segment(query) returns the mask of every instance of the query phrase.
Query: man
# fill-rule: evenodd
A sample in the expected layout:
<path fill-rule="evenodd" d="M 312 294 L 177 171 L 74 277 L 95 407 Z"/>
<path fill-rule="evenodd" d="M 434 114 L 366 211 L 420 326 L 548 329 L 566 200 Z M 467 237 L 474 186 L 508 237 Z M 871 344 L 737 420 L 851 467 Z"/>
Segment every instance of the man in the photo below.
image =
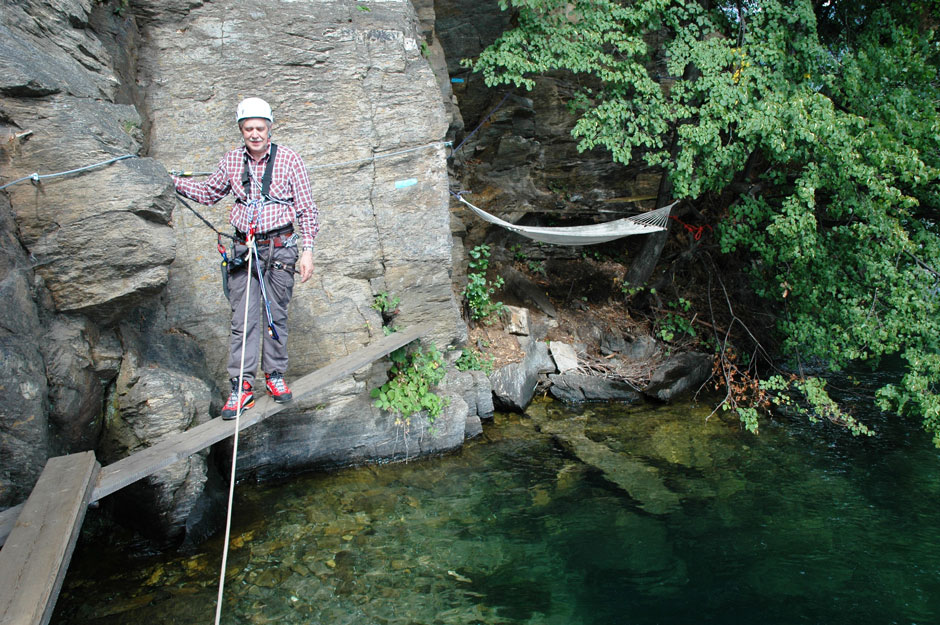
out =
<path fill-rule="evenodd" d="M 260 98 L 247 98 L 238 105 L 236 118 L 245 146 L 227 152 L 212 175 L 202 183 L 173 176 L 176 190 L 185 197 L 207 205 L 214 204 L 231 192 L 236 198 L 230 213 L 230 221 L 235 230 L 234 258 L 244 259 L 245 263 L 230 263 L 242 267 L 229 273 L 229 286 L 232 315 L 228 372 L 233 388 L 222 411 L 222 419 L 231 419 L 254 404 L 253 383 L 259 362 L 259 336 L 263 306 L 269 330 L 263 333 L 261 356 L 267 392 L 276 402 L 289 402 L 293 397 L 284 379 L 288 363 L 287 346 L 287 311 L 293 288 L 295 267 L 305 283 L 313 274 L 313 244 L 319 229 L 318 210 L 311 193 L 306 169 L 300 156 L 288 148 L 270 143 L 273 117 L 269 104 Z M 250 275 L 247 269 L 247 255 L 254 251 L 246 245 L 253 230 L 257 257 L 253 256 Z M 246 291 L 249 295 L 247 324 L 244 328 Z M 244 368 L 242 364 L 242 335 L 245 339 Z M 259 266 L 264 278 L 263 290 L 259 278 Z M 240 376 L 243 381 L 241 390 L 237 387 Z"/>

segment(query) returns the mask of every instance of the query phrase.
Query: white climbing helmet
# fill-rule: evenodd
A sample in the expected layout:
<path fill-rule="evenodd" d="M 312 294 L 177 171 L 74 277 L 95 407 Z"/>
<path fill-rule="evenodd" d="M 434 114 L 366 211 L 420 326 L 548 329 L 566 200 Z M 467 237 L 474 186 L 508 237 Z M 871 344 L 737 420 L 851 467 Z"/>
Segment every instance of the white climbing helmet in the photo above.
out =
<path fill-rule="evenodd" d="M 273 123 L 273 116 L 271 107 L 267 102 L 259 98 L 253 97 L 249 97 L 240 102 L 237 108 L 237 122 L 250 118 L 263 118 Z"/>

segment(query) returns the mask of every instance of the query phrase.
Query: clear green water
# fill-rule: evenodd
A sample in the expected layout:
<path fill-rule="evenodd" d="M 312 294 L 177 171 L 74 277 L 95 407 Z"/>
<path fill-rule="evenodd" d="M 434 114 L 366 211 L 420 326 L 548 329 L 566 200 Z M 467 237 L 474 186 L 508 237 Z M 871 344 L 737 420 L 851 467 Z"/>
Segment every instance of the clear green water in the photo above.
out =
<path fill-rule="evenodd" d="M 879 421 L 878 439 L 856 439 L 823 426 L 768 424 L 756 438 L 694 406 L 649 407 L 591 406 L 573 410 L 550 402 L 532 407 L 532 417 L 501 416 L 461 452 L 444 457 L 298 477 L 277 485 L 238 487 L 223 623 L 422 624 L 528 623 L 532 624 L 761 623 L 940 623 L 940 456 L 922 432 Z M 221 543 L 217 536 L 194 555 L 134 556 L 132 544 L 89 534 L 80 541 L 52 622 L 145 625 L 213 623 Z M 565 445 L 543 431 L 562 429 Z"/>

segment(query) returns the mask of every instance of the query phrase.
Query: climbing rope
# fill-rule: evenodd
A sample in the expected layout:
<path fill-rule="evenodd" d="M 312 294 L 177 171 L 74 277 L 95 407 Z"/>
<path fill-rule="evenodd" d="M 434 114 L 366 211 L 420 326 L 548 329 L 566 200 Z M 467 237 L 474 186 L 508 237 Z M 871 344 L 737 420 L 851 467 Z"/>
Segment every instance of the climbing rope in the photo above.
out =
<path fill-rule="evenodd" d="M 234 240 L 233 236 L 220 231 L 210 222 L 197 211 L 187 202 L 183 198 L 177 191 L 177 199 L 208 227 L 216 233 L 220 238 L 225 237 L 229 239 Z"/>
<path fill-rule="evenodd" d="M 315 170 L 338 167 L 375 161 L 380 159 L 389 158 L 433 147 L 446 146 L 451 146 L 452 142 L 447 141 L 443 142 L 435 142 L 384 154 L 375 155 L 363 158 L 323 164 L 311 166 L 306 169 L 310 170 Z M 195 177 L 212 175 L 215 172 L 180 171 L 174 170 L 169 172 L 170 174 L 182 177 Z"/>
<path fill-rule="evenodd" d="M 240 427 L 240 418 L 242 411 L 242 404 L 244 373 L 248 320 L 252 263 L 252 255 L 249 253 L 247 264 L 247 280 L 245 292 L 245 301 L 240 362 L 240 372 L 238 380 L 238 386 L 237 407 L 235 419 L 235 431 L 233 437 L 233 446 L 230 481 L 221 567 L 215 621 L 215 625 L 219 625 L 221 616 L 225 577 L 229 547 L 236 472 L 236 468 Z M 247 243 L 254 246 L 254 226 L 252 225 L 249 230 Z"/>
<path fill-rule="evenodd" d="M 0 191 L 6 188 L 24 181 L 29 180 L 35 184 L 45 179 L 76 173 L 99 167 L 130 158 L 139 158 L 134 154 L 127 154 L 122 156 L 113 158 L 108 160 L 82 167 L 61 172 L 40 175 L 36 172 L 0 186 Z"/>
<path fill-rule="evenodd" d="M 119 161 L 131 158 L 140 158 L 134 154 L 126 154 L 112 159 L 65 171 L 48 174 L 33 173 L 1 185 L 0 190 L 28 180 L 37 183 L 42 180 L 81 172 L 100 167 Z M 453 142 L 447 141 L 445 142 L 435 142 L 389 153 L 376 155 L 360 159 L 356 159 L 313 166 L 307 169 L 311 170 L 338 167 L 388 158 L 428 148 L 443 146 L 451 146 Z M 208 176 L 215 172 L 201 172 L 170 170 L 170 174 L 182 177 Z"/>
<path fill-rule="evenodd" d="M 471 133 L 464 138 L 452 152 L 452 155 L 456 153 L 485 123 L 503 105 L 510 95 L 510 92 L 506 92 L 504 96 L 497 106 L 489 112 Z"/>
<path fill-rule="evenodd" d="M 388 158 L 432 147 L 445 146 L 449 146 L 453 144 L 449 141 L 444 142 L 436 142 L 402 150 L 385 154 L 375 155 L 374 156 L 333 163 L 312 166 L 307 169 L 313 170 L 336 167 L 378 160 L 384 158 Z"/>

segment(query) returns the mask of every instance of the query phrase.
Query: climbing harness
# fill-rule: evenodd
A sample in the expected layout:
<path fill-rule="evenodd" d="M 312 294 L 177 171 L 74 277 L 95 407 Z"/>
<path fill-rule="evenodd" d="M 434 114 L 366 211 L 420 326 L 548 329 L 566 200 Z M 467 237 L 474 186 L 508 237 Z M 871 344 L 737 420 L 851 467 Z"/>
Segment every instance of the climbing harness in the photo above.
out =
<path fill-rule="evenodd" d="M 270 197 L 270 188 L 277 148 L 277 144 L 271 143 L 269 157 L 262 177 L 260 197 L 256 199 L 251 199 L 251 190 L 252 174 L 247 149 L 244 154 L 244 164 L 242 176 L 242 182 L 248 206 L 251 211 L 250 218 L 249 232 L 245 242 L 250 254 L 254 256 L 256 270 L 260 286 L 260 290 L 265 310 L 269 335 L 276 341 L 280 340 L 273 318 L 264 278 L 265 271 L 261 267 L 261 261 L 257 246 L 255 227 L 256 222 L 260 219 L 260 212 L 265 203 L 277 202 L 282 203 L 285 201 Z M 280 235 L 276 232 L 268 233 L 269 252 L 267 257 L 270 261 L 275 237 Z"/>
<path fill-rule="evenodd" d="M 262 177 L 262 184 L 260 201 L 264 203 L 277 202 L 286 203 L 282 200 L 271 198 L 269 194 L 275 158 L 277 151 L 277 144 L 271 143 L 269 158 Z M 252 202 L 257 202 L 250 199 L 251 180 L 250 157 L 247 148 L 244 153 L 243 160 L 242 183 L 247 201 L 250 206 Z"/>
<path fill-rule="evenodd" d="M 233 255 L 233 260 L 230 262 L 224 245 L 222 243 L 221 233 L 219 233 L 217 244 L 217 249 L 221 256 L 221 269 L 223 293 L 227 299 L 230 299 L 230 292 L 228 283 L 230 271 L 241 269 L 245 262 L 244 258 Z"/>

